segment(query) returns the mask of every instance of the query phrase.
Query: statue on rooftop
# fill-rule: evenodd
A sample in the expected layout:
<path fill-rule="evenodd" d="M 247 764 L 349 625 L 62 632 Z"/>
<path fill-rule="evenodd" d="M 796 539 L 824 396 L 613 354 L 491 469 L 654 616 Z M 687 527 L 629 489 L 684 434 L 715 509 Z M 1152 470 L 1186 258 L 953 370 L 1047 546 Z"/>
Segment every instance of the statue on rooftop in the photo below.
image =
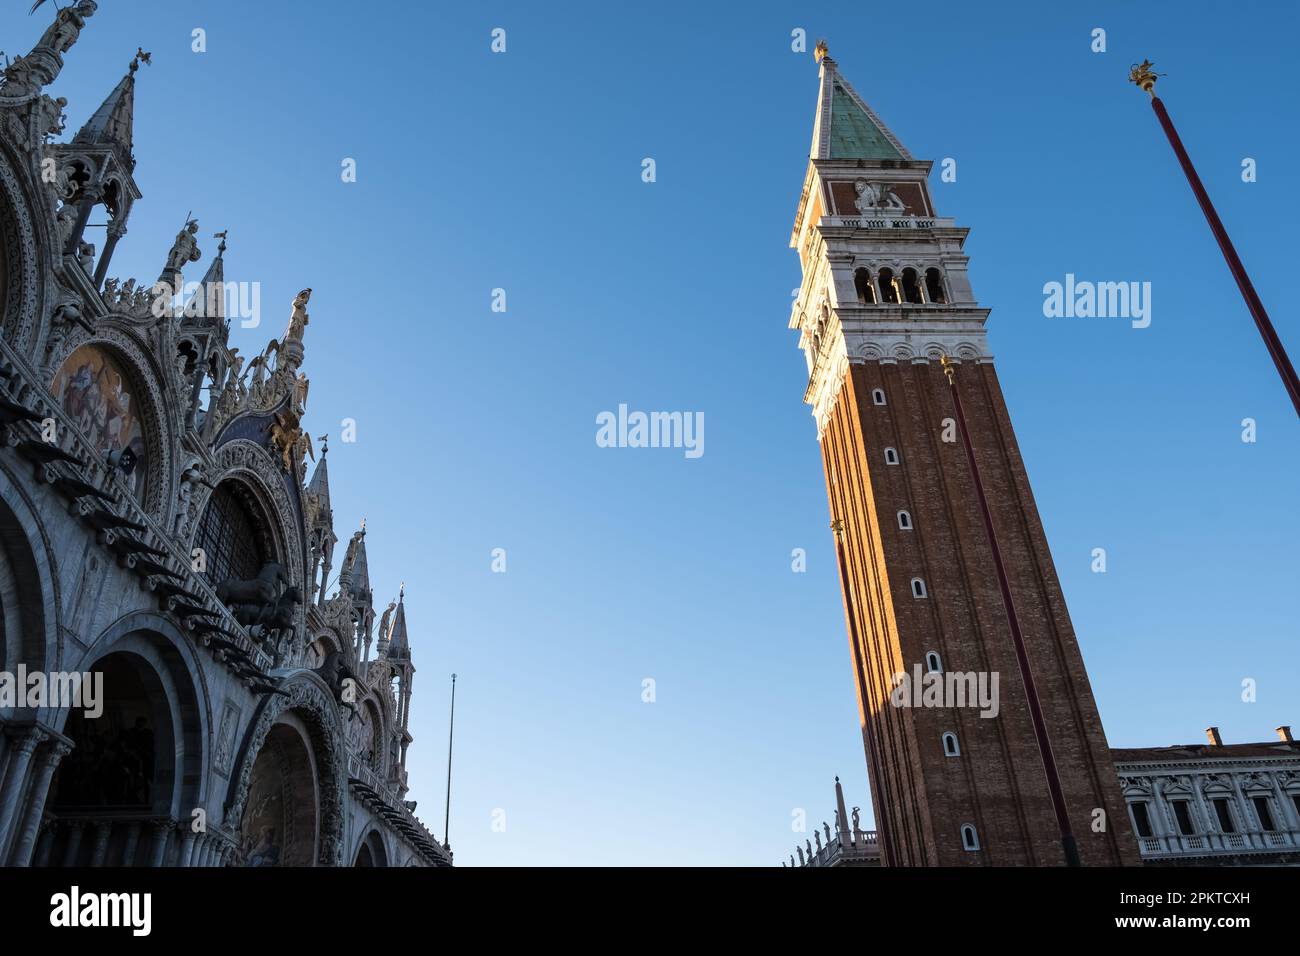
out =
<path fill-rule="evenodd" d="M 396 605 L 396 601 L 391 601 L 382 615 L 377 637 L 381 640 L 385 638 L 389 629 L 390 619 Z"/>
<path fill-rule="evenodd" d="M 288 326 L 282 340 L 282 344 L 293 342 L 302 343 L 305 330 L 309 320 L 305 307 L 310 298 L 312 290 L 308 288 L 299 292 L 293 301 L 291 315 Z"/>
<path fill-rule="evenodd" d="M 198 221 L 189 217 L 185 226 L 178 234 L 168 255 L 163 275 L 165 279 L 169 273 L 178 274 L 188 263 L 200 261 L 201 253 L 195 238 L 198 230 Z"/>
<path fill-rule="evenodd" d="M 57 54 L 64 54 L 76 43 L 87 19 L 94 15 L 97 9 L 96 0 L 80 0 L 74 5 L 58 9 L 54 23 L 45 32 L 36 46 L 50 49 Z M 45 1 L 41 0 L 32 9 L 31 13 Z"/>

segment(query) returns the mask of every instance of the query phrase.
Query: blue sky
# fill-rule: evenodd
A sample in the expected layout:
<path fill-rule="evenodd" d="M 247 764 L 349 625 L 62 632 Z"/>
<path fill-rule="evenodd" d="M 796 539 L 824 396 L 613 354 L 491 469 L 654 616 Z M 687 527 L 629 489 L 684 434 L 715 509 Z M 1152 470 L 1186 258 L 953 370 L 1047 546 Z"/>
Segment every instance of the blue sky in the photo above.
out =
<path fill-rule="evenodd" d="M 1112 746 L 1195 742 L 1215 723 L 1228 741 L 1269 739 L 1278 723 L 1300 723 L 1294 593 L 1300 427 L 1144 95 L 1124 82 L 1129 64 L 1148 55 L 1166 76 L 1160 91 L 1285 342 L 1300 356 L 1300 326 L 1290 305 L 1297 140 L 1290 90 L 1297 7 L 1253 2 L 1077 5 L 936 3 L 902 17 L 865 5 L 844 13 L 805 3 L 697 4 L 282 4 L 103 0 L 56 84 L 75 130 L 119 78 L 138 44 L 154 54 L 137 82 L 136 175 L 142 192 L 112 272 L 153 278 L 188 209 L 201 221 L 205 268 L 219 229 L 230 229 L 227 279 L 262 282 L 264 326 L 232 335 L 248 355 L 281 332 L 295 291 L 314 287 L 305 368 L 312 381 L 308 425 L 316 435 L 356 418 L 358 441 L 330 444 L 333 502 L 341 540 L 365 516 L 377 604 L 405 582 L 416 674 L 409 770 L 421 817 L 442 834 L 449 673 L 460 674 L 451 839 L 459 864 L 775 864 L 793 850 L 792 809 L 829 820 L 836 773 L 853 805 L 870 803 L 815 429 L 802 397 L 807 371 L 786 323 L 799 266 L 787 243 L 809 146 L 818 78 L 811 54 L 790 51 L 792 29 L 826 37 L 843 72 L 916 157 L 957 160 L 957 183 L 932 183 L 937 210 L 970 227 L 971 272 L 1021 446 Z M 1137 331 L 1122 319 L 1045 319 L 1042 286 L 1069 273 L 1088 280 L 1152 282 L 1153 324 Z M 618 407 L 704 412 L 706 453 L 596 447 L 595 416 Z M 28 50 L 49 19 L 10 2 L 1 22 L 9 55 Z M 1089 572 L 1092 548 L 1107 548 L 1109 572 Z M 808 550 L 808 573 L 790 572 L 791 549 Z M 1107 29 L 1107 53 L 1090 52 L 1092 28 Z M 1241 182 L 1242 158 L 1258 160 L 1258 182 Z M 1240 701 L 1242 679 L 1258 680 L 1258 702 Z M 1242 418 L 1258 421 L 1258 442 L 1241 442 Z M 489 52 L 494 27 L 506 29 L 507 53 Z M 507 573 L 491 573 L 492 549 L 506 548 Z M 190 52 L 193 28 L 207 30 L 207 53 Z M 490 311 L 492 289 L 506 289 L 507 313 Z M 641 182 L 643 158 L 656 159 L 657 183 Z M 341 162 L 356 159 L 358 182 L 341 182 Z M 643 679 L 656 680 L 657 702 L 641 703 Z"/>

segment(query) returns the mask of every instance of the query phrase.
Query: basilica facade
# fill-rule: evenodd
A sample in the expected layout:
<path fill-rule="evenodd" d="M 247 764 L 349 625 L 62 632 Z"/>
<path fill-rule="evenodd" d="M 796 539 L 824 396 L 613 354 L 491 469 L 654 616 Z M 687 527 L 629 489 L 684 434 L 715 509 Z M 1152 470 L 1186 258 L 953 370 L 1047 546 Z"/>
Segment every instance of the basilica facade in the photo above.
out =
<path fill-rule="evenodd" d="M 324 438 L 306 432 L 309 287 L 294 297 L 284 333 L 249 361 L 228 344 L 230 306 L 246 291 L 225 280 L 225 234 L 205 260 L 206 233 L 188 216 L 169 250 L 159 249 L 159 275 L 128 278 L 112 274 L 112 258 L 141 192 L 134 178 L 134 90 L 143 50 L 79 131 L 64 130 L 66 102 L 53 85 L 76 44 L 93 34 L 94 0 L 80 0 L 58 10 L 31 50 L 4 68 L 0 102 L 0 863 L 15 865 L 221 866 L 226 865 L 451 865 L 451 852 L 419 821 L 407 796 L 408 721 L 414 672 L 403 593 L 378 616 L 369 574 L 364 523 L 337 549 Z"/>

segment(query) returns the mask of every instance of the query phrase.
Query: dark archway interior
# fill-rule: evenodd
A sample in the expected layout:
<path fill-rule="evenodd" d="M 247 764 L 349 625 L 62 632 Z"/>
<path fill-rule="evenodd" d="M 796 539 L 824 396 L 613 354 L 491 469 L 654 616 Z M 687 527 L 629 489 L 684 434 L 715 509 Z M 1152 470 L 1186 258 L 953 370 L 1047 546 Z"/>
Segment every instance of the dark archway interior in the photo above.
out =
<path fill-rule="evenodd" d="M 358 850 L 354 865 L 356 867 L 385 867 L 389 865 L 382 840 L 377 832 L 371 830 Z"/>
<path fill-rule="evenodd" d="M 168 703 L 168 692 L 150 663 L 131 652 L 114 652 L 92 665 L 90 673 L 102 675 L 102 713 L 92 718 L 82 709 L 72 710 L 62 731 L 75 746 L 62 760 L 52 780 L 45 809 L 55 825 L 56 843 L 50 863 L 57 865 L 143 865 L 152 858 L 152 822 L 170 814 L 176 794 L 176 734 Z"/>
<path fill-rule="evenodd" d="M 108 656 L 94 669 L 103 675 L 105 700 L 104 714 L 97 718 L 87 717 L 83 710 L 72 710 L 63 731 L 77 746 L 61 763 L 52 785 L 50 805 L 56 810 L 78 808 L 147 810 L 152 806 L 155 789 L 166 785 L 156 779 L 156 730 L 159 718 L 151 701 L 147 678 L 121 654 Z"/>

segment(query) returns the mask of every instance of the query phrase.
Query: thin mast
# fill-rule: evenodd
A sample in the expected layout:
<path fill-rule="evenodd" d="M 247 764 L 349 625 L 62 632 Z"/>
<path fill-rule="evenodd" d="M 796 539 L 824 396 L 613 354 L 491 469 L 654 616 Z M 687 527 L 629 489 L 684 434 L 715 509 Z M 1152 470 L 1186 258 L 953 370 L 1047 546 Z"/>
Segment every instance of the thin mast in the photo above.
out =
<path fill-rule="evenodd" d="M 452 750 L 454 735 L 454 721 L 456 674 L 452 673 L 451 704 L 449 734 L 446 802 L 444 828 L 444 849 L 450 849 L 449 836 L 449 821 L 452 768 Z"/>
<path fill-rule="evenodd" d="M 1153 91 L 1158 74 L 1151 70 L 1151 61 L 1145 61 L 1131 68 L 1130 80 L 1150 95 L 1153 109 L 1172 147 L 1235 280 L 1268 351 L 1283 381 L 1284 387 L 1300 417 L 1300 379 L 1223 225 L 1161 100 Z"/>

